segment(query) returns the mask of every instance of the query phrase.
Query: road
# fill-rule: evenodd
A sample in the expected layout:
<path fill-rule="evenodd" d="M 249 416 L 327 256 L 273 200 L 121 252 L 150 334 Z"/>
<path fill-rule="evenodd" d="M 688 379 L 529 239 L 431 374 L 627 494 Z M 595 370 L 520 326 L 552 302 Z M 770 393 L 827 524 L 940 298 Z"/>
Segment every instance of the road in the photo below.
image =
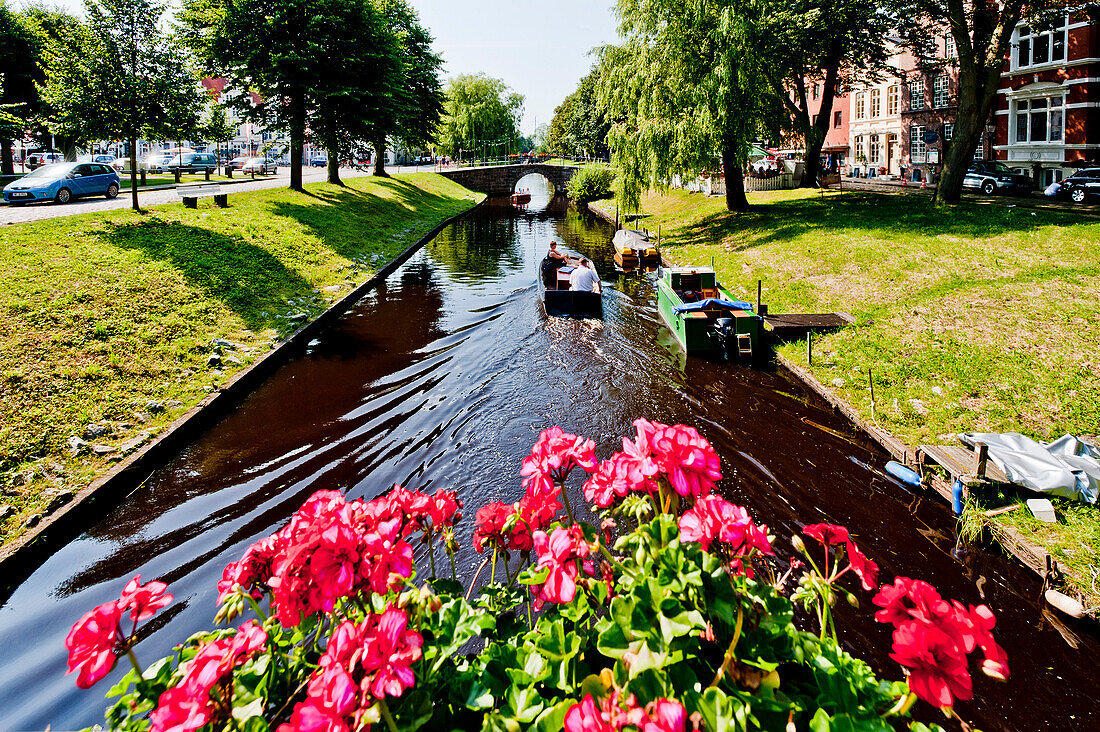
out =
<path fill-rule="evenodd" d="M 126 187 L 115 200 L 109 200 L 101 196 L 78 199 L 67 204 L 39 203 L 22 206 L 14 206 L 0 202 L 0 226 L 48 219 L 114 209 L 129 208 L 131 204 L 130 193 Z M 283 166 L 276 175 L 258 178 L 254 181 L 227 183 L 230 193 L 287 186 L 289 182 L 289 168 Z M 158 188 L 154 190 L 141 190 L 139 197 L 140 206 L 144 207 L 160 205 L 179 201 L 175 188 Z M 303 173 L 304 182 L 323 181 L 327 174 L 324 168 L 304 168 Z M 434 166 L 418 168 L 413 166 L 399 167 L 387 167 L 388 172 L 413 172 L 419 170 L 435 170 Z M 341 170 L 341 178 L 361 177 L 370 173 L 349 168 Z"/>

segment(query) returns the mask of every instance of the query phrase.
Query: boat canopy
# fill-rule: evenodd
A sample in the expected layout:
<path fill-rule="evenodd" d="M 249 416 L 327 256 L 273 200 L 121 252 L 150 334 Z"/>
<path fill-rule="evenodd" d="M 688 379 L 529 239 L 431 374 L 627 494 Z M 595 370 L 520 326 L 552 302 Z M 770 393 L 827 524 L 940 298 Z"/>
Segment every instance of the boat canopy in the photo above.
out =
<path fill-rule="evenodd" d="M 672 308 L 674 313 L 678 313 L 705 309 L 710 308 L 724 308 L 732 310 L 739 310 L 752 311 L 753 307 L 750 303 L 742 301 L 730 301 L 719 298 L 709 298 L 698 301 L 679 305 Z"/>

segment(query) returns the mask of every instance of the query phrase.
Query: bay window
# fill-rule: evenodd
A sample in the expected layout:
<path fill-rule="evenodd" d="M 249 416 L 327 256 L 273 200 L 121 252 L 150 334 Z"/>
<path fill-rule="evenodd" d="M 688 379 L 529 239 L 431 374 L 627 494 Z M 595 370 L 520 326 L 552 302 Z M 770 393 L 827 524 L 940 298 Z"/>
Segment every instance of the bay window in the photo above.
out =
<path fill-rule="evenodd" d="M 1015 134 L 1015 141 L 1019 143 L 1030 142 L 1061 142 L 1063 138 L 1064 96 L 1058 96 L 1016 100 L 1014 104 Z"/>
<path fill-rule="evenodd" d="M 1039 29 L 1024 25 L 1018 27 L 1015 32 L 1015 53 L 1013 57 L 1015 67 L 1018 68 L 1065 61 L 1066 55 L 1068 16 L 1063 16 L 1054 22 L 1054 27 L 1049 29 Z"/>

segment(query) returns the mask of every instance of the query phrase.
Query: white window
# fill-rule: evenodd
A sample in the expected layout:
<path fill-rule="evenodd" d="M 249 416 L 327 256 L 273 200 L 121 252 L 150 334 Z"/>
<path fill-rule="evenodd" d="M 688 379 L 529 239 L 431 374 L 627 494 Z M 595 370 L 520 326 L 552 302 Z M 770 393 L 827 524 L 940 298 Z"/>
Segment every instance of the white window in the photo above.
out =
<path fill-rule="evenodd" d="M 1056 182 L 1060 182 L 1063 178 L 1063 171 L 1060 169 L 1043 169 L 1043 182 L 1044 186 L 1048 186 Z M 1025 170 L 1024 174 L 1029 176 L 1030 172 Z"/>
<path fill-rule="evenodd" d="M 869 159 L 869 164 L 876 165 L 880 162 L 880 135 L 874 134 L 870 136 L 868 160 Z"/>
<path fill-rule="evenodd" d="M 910 110 L 920 110 L 925 108 L 924 93 L 924 86 L 923 79 L 914 79 L 909 83 L 910 97 Z"/>
<path fill-rule="evenodd" d="M 948 33 L 945 37 L 945 58 L 950 59 L 958 57 L 957 48 L 957 44 L 952 34 Z"/>
<path fill-rule="evenodd" d="M 1064 96 L 1021 99 L 1014 102 L 1015 112 L 1015 141 L 1019 143 L 1030 142 L 1059 142 L 1063 141 L 1064 107 Z"/>
<path fill-rule="evenodd" d="M 892 116 L 898 114 L 899 100 L 899 88 L 896 84 L 887 88 L 887 115 Z"/>
<path fill-rule="evenodd" d="M 862 92 L 856 94 L 856 106 L 855 119 L 864 119 L 866 116 L 866 94 Z"/>
<path fill-rule="evenodd" d="M 865 160 L 863 136 L 859 136 L 855 136 L 854 140 L 855 146 L 855 155 L 857 161 Z"/>
<path fill-rule="evenodd" d="M 980 135 L 975 149 L 973 159 L 976 161 L 985 159 L 984 152 L 984 132 Z"/>
<path fill-rule="evenodd" d="M 943 138 L 946 141 L 950 141 L 953 136 L 953 131 L 954 123 L 947 123 L 944 125 Z"/>
<path fill-rule="evenodd" d="M 1013 58 L 1015 68 L 1065 61 L 1066 51 L 1068 16 L 1063 16 L 1054 22 L 1054 28 L 1038 29 L 1024 25 L 1017 27 L 1013 43 L 1015 47 Z"/>
<path fill-rule="evenodd" d="M 876 118 L 881 116 L 881 89 L 873 89 L 870 93 L 870 118 Z"/>
<path fill-rule="evenodd" d="M 812 98 L 815 100 L 819 98 L 820 90 L 820 84 L 814 83 L 812 93 Z"/>
<path fill-rule="evenodd" d="M 933 80 L 933 107 L 943 107 L 948 106 L 950 102 L 949 87 L 949 80 L 947 75 L 937 75 Z"/>
<path fill-rule="evenodd" d="M 910 126 L 910 158 L 912 163 L 921 163 L 925 162 L 926 154 L 926 145 L 923 138 L 925 130 L 924 126 L 918 125 Z"/>

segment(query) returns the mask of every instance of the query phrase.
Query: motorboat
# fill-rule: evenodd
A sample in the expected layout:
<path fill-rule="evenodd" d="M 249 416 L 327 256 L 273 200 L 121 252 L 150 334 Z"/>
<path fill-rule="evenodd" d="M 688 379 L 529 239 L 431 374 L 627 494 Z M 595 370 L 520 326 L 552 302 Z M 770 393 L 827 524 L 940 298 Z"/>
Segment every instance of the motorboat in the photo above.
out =
<path fill-rule="evenodd" d="M 682 348 L 690 355 L 705 355 L 736 359 L 751 360 L 756 354 L 761 338 L 761 319 L 750 303 L 736 299 L 727 289 L 718 283 L 714 270 L 710 267 L 675 267 L 662 269 L 657 281 L 658 286 L 657 301 L 659 313 Z"/>
<path fill-rule="evenodd" d="M 598 290 L 593 292 L 570 290 L 570 277 L 577 267 L 581 266 L 581 256 L 563 251 L 564 259 L 558 261 L 546 255 L 540 266 L 539 295 L 548 316 L 602 317 L 602 284 L 597 284 Z M 594 264 L 589 260 L 588 266 L 595 271 Z"/>

